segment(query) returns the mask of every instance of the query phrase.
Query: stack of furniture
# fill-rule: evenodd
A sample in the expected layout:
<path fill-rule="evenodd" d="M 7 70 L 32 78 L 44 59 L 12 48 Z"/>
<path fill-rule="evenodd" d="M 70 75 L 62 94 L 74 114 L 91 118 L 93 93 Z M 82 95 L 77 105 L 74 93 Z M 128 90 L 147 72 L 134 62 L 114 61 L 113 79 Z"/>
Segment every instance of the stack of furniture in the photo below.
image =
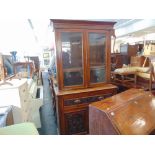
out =
<path fill-rule="evenodd" d="M 14 74 L 18 75 L 20 78 L 32 78 L 33 77 L 34 69 L 35 71 L 34 63 L 32 62 L 15 62 L 14 65 Z"/>
<path fill-rule="evenodd" d="M 138 51 L 138 46 L 134 45 L 126 44 L 121 44 L 120 47 L 120 52 L 122 56 L 122 63 L 127 65 L 130 64 L 131 58 L 131 56 L 136 56 Z"/>
<path fill-rule="evenodd" d="M 43 103 L 43 99 L 39 98 L 36 98 L 37 90 L 37 86 L 36 82 L 31 79 L 30 78 L 28 83 L 28 79 L 24 79 L 24 78 L 20 80 L 18 79 L 13 79 L 8 82 L 12 85 L 6 84 L 1 85 L 0 90 L 0 99 L 1 97 L 0 107 L 4 106 L 8 106 L 12 105 L 12 109 L 13 117 L 14 124 L 25 122 L 34 122 L 37 128 L 40 128 L 41 126 L 40 118 L 39 109 Z"/>
<path fill-rule="evenodd" d="M 123 58 L 123 55 L 119 53 L 112 53 L 111 56 L 111 71 L 113 71 L 118 68 L 121 68 L 123 65 L 123 60 L 122 62 Z"/>
<path fill-rule="evenodd" d="M 115 85 L 109 84 L 110 82 L 111 62 L 110 64 L 111 56 L 111 36 L 114 35 L 113 22 L 103 22 L 85 21 L 63 20 L 51 20 L 53 27 L 55 35 L 56 51 L 55 50 L 56 60 L 56 82 L 51 82 L 53 91 L 52 92 L 55 96 L 56 109 L 57 117 L 58 130 L 59 134 L 88 134 L 89 132 L 88 105 L 93 102 L 98 101 L 113 95 L 117 93 L 117 88 Z"/>
<path fill-rule="evenodd" d="M 146 56 L 151 55 L 155 55 L 155 42 L 153 41 L 147 41 L 145 42 L 144 51 L 144 55 L 148 55 Z"/>
<path fill-rule="evenodd" d="M 41 128 L 40 111 L 39 113 L 40 108 L 43 104 L 43 87 L 42 85 L 38 86 L 37 83 L 38 82 L 32 79 L 28 79 L 27 84 L 28 82 L 28 90 L 29 96 L 31 107 L 30 106 L 31 110 L 31 114 L 30 116 L 32 117 L 29 117 L 30 122 L 34 122 L 34 124 L 35 124 L 37 128 Z"/>

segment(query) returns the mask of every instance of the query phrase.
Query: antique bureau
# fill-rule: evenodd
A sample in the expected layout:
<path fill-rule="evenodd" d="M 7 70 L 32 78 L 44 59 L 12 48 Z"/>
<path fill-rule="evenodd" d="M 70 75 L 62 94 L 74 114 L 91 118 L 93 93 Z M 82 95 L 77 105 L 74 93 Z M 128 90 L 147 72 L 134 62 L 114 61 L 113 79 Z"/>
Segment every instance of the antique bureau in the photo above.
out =
<path fill-rule="evenodd" d="M 155 99 L 154 95 L 150 92 L 145 92 L 144 90 L 131 88 L 133 89 L 131 89 L 104 100 L 98 102 L 92 103 L 89 107 L 89 130 L 91 135 L 104 135 L 106 134 L 111 135 L 115 134 L 132 135 L 139 135 L 150 134 L 154 133 L 155 125 Z"/>

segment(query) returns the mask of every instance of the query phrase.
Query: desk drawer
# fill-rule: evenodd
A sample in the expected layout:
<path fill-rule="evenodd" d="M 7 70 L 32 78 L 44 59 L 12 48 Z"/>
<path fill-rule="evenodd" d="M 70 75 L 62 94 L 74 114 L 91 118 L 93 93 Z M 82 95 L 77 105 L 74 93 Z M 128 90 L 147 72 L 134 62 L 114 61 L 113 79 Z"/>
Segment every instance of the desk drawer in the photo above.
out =
<path fill-rule="evenodd" d="M 80 98 L 72 99 L 64 100 L 64 106 L 76 105 L 81 104 L 86 104 L 98 101 L 102 100 L 108 97 L 112 96 L 112 94 L 110 93 L 108 94 L 100 95 L 96 96 L 92 96 Z"/>

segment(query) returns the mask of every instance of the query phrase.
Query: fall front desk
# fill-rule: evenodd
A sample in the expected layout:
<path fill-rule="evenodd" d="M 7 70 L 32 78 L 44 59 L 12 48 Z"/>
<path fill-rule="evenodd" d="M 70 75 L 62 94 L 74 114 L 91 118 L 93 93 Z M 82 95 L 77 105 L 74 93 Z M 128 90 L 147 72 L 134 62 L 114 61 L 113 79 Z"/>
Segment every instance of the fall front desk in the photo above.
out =
<path fill-rule="evenodd" d="M 150 134 L 154 133 L 155 125 L 155 96 L 150 92 L 146 92 L 140 89 L 131 89 L 121 93 L 113 96 L 104 100 L 98 102 L 92 103 L 89 107 L 89 130 L 90 134 L 95 135 L 113 135 L 117 134 L 128 135 L 143 135 Z"/>

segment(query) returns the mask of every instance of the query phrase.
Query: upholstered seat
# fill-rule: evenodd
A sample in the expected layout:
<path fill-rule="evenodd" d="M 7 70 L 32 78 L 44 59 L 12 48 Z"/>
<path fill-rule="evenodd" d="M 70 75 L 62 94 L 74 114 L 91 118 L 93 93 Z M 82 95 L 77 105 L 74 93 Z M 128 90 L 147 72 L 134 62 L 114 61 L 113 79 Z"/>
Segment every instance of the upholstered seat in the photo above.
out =
<path fill-rule="evenodd" d="M 131 73 L 135 72 L 135 74 L 136 74 L 140 72 L 146 73 L 149 72 L 150 68 L 151 67 L 125 67 L 116 69 L 115 70 L 114 72 L 117 73 L 128 73 L 133 72 Z"/>
<path fill-rule="evenodd" d="M 153 66 L 152 68 L 152 64 L 148 67 L 133 67 L 135 66 L 125 67 L 119 68 L 114 70 L 113 75 L 112 73 L 114 81 L 121 81 L 119 82 L 126 86 L 130 83 L 129 82 L 132 84 L 131 87 L 135 86 L 134 85 L 134 83 L 136 88 L 138 82 L 137 80 L 137 77 L 140 77 L 144 79 L 149 80 L 149 90 L 153 89 L 152 88 L 152 79 L 155 80 L 155 78 L 152 77 L 152 72 L 153 74 L 152 70 Z M 135 75 L 134 76 L 131 80 L 130 76 L 129 78 L 127 77 L 131 75 Z M 118 76 L 116 75 L 121 76 L 121 79 L 117 79 L 120 77 L 116 77 Z"/>

